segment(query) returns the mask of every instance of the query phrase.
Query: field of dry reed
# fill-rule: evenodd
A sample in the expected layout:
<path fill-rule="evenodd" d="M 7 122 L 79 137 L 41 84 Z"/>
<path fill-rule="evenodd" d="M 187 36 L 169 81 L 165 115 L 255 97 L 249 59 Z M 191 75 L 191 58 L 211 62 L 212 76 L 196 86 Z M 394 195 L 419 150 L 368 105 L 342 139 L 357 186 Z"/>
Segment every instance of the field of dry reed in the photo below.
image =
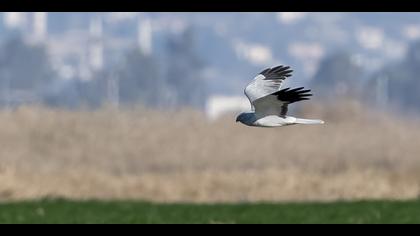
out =
<path fill-rule="evenodd" d="M 304 117 L 325 119 L 326 124 L 321 126 L 294 126 L 273 129 L 245 127 L 235 122 L 235 113 L 213 122 L 207 121 L 202 113 L 189 110 L 174 112 L 152 111 L 138 108 L 117 110 L 106 108 L 96 111 L 67 111 L 36 107 L 24 107 L 11 111 L 0 111 L 0 200 L 13 200 L 49 197 L 64 197 L 78 199 L 139 199 L 163 202 L 182 202 L 293 201 L 353 199 L 401 199 L 418 198 L 420 194 L 420 121 L 416 118 L 400 118 L 394 115 L 370 111 L 355 101 L 322 107 L 304 106 L 295 112 Z"/>

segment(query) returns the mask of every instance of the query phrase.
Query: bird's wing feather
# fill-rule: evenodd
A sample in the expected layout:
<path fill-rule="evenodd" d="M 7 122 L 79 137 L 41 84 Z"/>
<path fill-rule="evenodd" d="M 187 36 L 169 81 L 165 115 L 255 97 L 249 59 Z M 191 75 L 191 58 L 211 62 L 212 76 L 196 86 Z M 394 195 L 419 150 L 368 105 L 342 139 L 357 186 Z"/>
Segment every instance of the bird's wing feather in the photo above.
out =
<path fill-rule="evenodd" d="M 255 108 L 255 112 L 257 116 L 261 117 L 269 115 L 277 115 L 282 117 L 286 117 L 288 109 L 288 105 L 292 103 L 305 100 L 309 100 L 309 98 L 313 94 L 309 94 L 310 90 L 306 90 L 302 87 L 296 88 L 291 90 L 288 88 L 275 92 L 269 95 L 256 100 L 255 100 L 253 104 Z"/>
<path fill-rule="evenodd" d="M 248 98 L 251 104 L 255 107 L 254 102 L 259 99 L 269 95 L 279 90 L 283 82 L 286 78 L 291 76 L 292 70 L 287 66 L 280 65 L 280 66 L 265 69 L 254 78 L 246 87 L 244 91 L 245 94 Z"/>

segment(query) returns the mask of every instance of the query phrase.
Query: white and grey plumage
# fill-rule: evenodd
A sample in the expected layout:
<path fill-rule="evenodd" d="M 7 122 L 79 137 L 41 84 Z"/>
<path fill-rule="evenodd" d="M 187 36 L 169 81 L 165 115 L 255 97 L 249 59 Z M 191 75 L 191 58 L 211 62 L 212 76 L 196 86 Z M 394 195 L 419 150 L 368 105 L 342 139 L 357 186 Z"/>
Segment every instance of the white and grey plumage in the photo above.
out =
<path fill-rule="evenodd" d="M 297 118 L 287 115 L 288 111 L 288 105 L 292 103 L 305 100 L 309 100 L 311 90 L 304 90 L 304 87 L 301 87 L 293 89 L 288 88 L 280 90 L 285 79 L 291 76 L 292 71 L 289 66 L 280 65 L 280 66 L 265 69 L 254 78 L 246 87 L 244 91 L 250 102 L 252 107 L 252 111 L 241 113 L 236 120 L 248 126 L 269 127 L 276 127 L 297 124 L 322 124 L 325 122 L 321 120 L 303 119 Z"/>

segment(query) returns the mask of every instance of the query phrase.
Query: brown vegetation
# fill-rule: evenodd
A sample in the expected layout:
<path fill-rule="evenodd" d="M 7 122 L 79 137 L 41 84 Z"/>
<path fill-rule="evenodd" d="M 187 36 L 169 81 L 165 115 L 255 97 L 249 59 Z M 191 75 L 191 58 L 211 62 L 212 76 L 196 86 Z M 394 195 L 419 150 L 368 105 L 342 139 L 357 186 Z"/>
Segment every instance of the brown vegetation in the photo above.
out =
<path fill-rule="evenodd" d="M 203 121 L 204 115 L 194 111 L 170 112 L 148 111 L 141 109 L 122 110 L 104 109 L 97 111 L 67 111 L 33 107 L 23 107 L 16 110 L 0 112 L 0 199 L 7 200 L 48 197 L 142 199 L 156 201 L 193 201 L 198 202 L 233 201 L 328 200 L 364 198 L 389 198 L 396 199 L 415 198 L 420 195 L 420 122 L 415 119 L 402 119 L 376 112 L 368 112 L 358 103 L 349 102 L 325 107 L 301 107 L 299 114 L 306 118 L 323 118 L 327 124 L 319 126 L 294 126 L 270 129 L 245 127 L 236 122 L 233 114 L 215 122 Z"/>

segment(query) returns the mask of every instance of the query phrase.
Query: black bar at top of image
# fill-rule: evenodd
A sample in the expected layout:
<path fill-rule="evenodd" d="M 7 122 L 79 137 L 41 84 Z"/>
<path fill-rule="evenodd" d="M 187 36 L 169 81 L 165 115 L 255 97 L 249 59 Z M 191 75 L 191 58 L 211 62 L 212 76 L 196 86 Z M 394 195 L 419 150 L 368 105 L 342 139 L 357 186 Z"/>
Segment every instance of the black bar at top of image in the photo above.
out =
<path fill-rule="evenodd" d="M 1 11 L 28 11 L 77 12 L 92 11 L 96 12 L 107 11 L 149 11 L 170 12 L 175 11 L 179 12 L 198 11 L 232 11 L 253 12 L 262 11 L 266 12 L 281 11 L 342 11 L 347 12 L 406 11 L 420 11 L 419 4 L 414 0 L 401 0 L 397 1 L 385 0 L 289 0 L 193 0 L 97 0 L 14 0 L 12 1 L 3 1 L 0 7 Z"/>

